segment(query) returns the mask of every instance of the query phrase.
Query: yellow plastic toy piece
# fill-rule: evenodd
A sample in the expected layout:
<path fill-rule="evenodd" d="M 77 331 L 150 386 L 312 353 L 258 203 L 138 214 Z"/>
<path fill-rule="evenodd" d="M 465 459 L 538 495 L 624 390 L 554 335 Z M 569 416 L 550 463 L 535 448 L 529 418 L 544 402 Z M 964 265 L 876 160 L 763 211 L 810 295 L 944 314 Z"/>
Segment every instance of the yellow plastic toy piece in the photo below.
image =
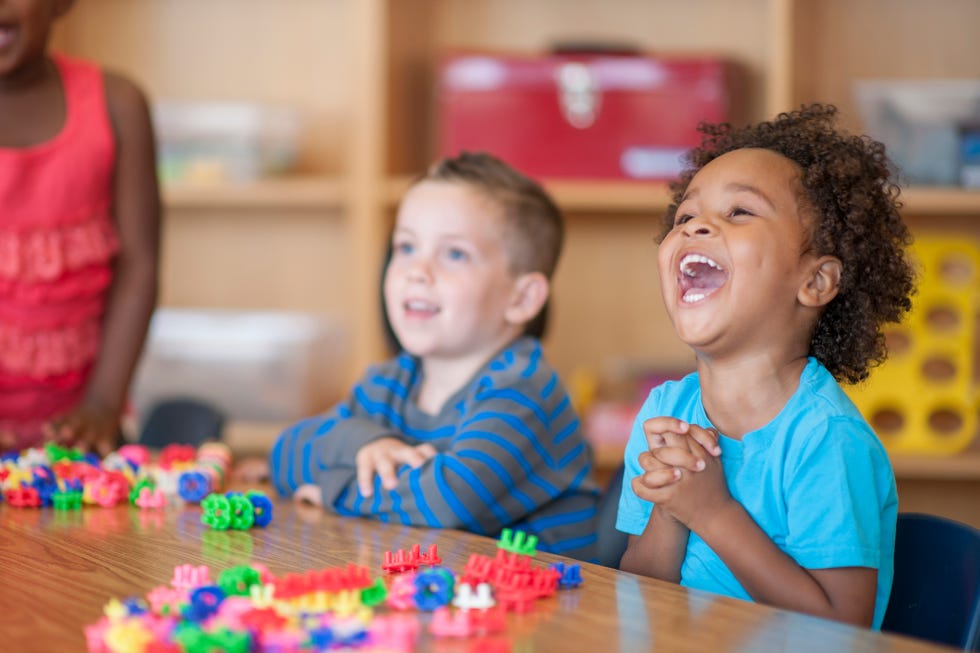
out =
<path fill-rule="evenodd" d="M 980 283 L 980 247 L 967 239 L 932 236 L 917 238 L 912 250 L 920 265 L 919 290 L 913 301 L 913 309 L 902 324 L 888 330 L 889 358 L 883 365 L 875 369 L 866 383 L 846 388 L 849 395 L 875 429 L 890 452 L 952 454 L 967 447 L 976 435 L 978 398 L 974 380 L 974 321 L 977 314 Z"/>

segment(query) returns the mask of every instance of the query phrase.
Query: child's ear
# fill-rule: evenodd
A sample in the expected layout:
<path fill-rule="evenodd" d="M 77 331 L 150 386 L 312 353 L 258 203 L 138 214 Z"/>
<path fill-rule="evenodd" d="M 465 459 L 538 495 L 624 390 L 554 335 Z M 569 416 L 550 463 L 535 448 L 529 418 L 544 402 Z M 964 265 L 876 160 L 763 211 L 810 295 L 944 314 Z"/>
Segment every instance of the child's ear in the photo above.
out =
<path fill-rule="evenodd" d="M 505 313 L 505 320 L 512 324 L 523 325 L 531 321 L 542 309 L 548 298 L 550 290 L 550 283 L 547 277 L 541 272 L 531 272 L 520 275 L 516 280 L 511 301 Z"/>
<path fill-rule="evenodd" d="M 823 307 L 835 298 L 838 293 L 842 268 L 842 263 L 838 258 L 831 256 L 823 256 L 811 263 L 810 270 L 805 283 L 798 293 L 798 299 L 804 306 L 815 307 Z"/>

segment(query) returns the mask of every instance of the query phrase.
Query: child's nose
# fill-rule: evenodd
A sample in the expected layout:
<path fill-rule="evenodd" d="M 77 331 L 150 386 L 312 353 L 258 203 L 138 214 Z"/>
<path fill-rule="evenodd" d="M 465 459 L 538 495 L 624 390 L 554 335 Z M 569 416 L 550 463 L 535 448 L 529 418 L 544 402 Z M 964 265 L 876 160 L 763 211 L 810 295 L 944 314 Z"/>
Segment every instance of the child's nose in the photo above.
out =
<path fill-rule="evenodd" d="M 427 282 L 431 280 L 432 276 L 430 262 L 424 257 L 418 257 L 412 263 L 408 271 L 408 276 L 409 280 L 419 282 Z"/>
<path fill-rule="evenodd" d="M 707 218 L 699 216 L 692 218 L 684 224 L 684 231 L 687 236 L 708 236 L 714 234 L 716 229 L 712 221 Z"/>

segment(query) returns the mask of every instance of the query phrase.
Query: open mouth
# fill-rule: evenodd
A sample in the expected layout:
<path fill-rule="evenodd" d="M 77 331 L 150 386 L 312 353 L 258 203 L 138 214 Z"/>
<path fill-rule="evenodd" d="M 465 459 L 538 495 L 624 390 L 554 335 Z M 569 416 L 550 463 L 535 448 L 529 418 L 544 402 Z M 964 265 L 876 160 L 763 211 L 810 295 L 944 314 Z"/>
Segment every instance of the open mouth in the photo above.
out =
<path fill-rule="evenodd" d="M 439 306 L 431 302 L 417 299 L 406 300 L 403 305 L 406 314 L 410 316 L 429 316 L 437 314 L 440 310 Z"/>
<path fill-rule="evenodd" d="M 686 255 L 681 259 L 679 267 L 679 283 L 682 301 L 689 304 L 699 302 L 710 295 L 727 281 L 728 275 L 724 268 L 715 261 L 704 255 L 691 253 Z"/>

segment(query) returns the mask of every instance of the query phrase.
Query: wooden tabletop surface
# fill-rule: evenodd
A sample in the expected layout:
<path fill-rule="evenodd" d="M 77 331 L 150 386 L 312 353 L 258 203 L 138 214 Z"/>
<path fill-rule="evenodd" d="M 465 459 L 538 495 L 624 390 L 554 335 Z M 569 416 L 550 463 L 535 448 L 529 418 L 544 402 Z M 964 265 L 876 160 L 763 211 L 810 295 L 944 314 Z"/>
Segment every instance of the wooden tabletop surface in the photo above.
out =
<path fill-rule="evenodd" d="M 113 508 L 86 507 L 82 510 L 18 509 L 0 503 L 0 651 L 85 651 L 84 626 L 98 621 L 108 600 L 143 596 L 156 586 L 168 583 L 177 564 L 210 565 L 213 577 L 228 567 L 260 561 L 275 575 L 356 564 L 368 566 L 373 576 L 382 576 L 383 552 L 436 544 L 444 564 L 459 572 L 472 553 L 494 555 L 497 541 L 468 533 L 420 529 L 328 514 L 314 508 L 277 501 L 273 521 L 266 529 L 215 531 L 201 525 L 199 507 L 175 505 L 156 511 L 120 506 Z M 514 652 L 718 651 L 922 652 L 948 650 L 928 644 L 705 593 L 593 565 L 582 564 L 583 585 L 538 601 L 530 614 L 509 614 L 506 635 Z M 473 640 L 436 639 L 423 631 L 417 649 L 448 653 L 479 650 Z M 536 565 L 564 559 L 538 553 Z"/>

